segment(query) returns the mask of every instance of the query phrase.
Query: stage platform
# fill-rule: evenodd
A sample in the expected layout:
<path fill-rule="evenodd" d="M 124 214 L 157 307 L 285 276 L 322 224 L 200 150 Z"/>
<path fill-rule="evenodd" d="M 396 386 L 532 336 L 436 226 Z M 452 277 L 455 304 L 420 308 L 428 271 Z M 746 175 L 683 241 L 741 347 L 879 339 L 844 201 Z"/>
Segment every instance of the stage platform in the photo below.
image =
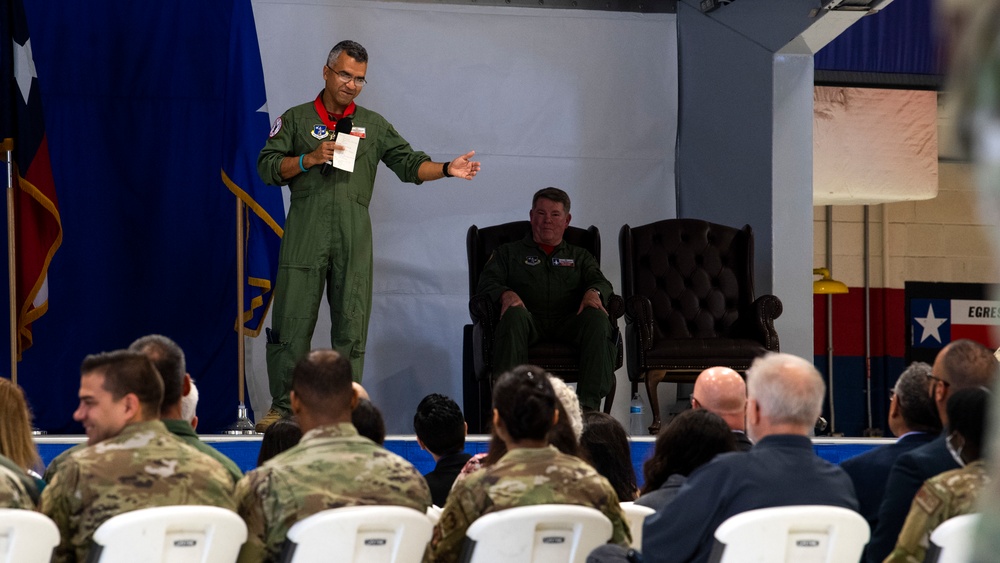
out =
<path fill-rule="evenodd" d="M 245 471 L 255 468 L 261 440 L 261 435 L 242 436 L 204 435 L 202 439 L 229 457 Z M 895 439 L 873 438 L 864 439 L 850 438 L 815 438 L 812 443 L 819 456 L 833 463 L 837 463 L 881 445 L 893 443 Z M 410 461 L 423 474 L 434 469 L 434 462 L 430 454 L 420 449 L 414 435 L 393 435 L 386 438 L 385 447 Z M 45 464 L 64 450 L 86 440 L 85 436 L 48 435 L 35 437 L 39 452 Z M 642 464 L 652 452 L 654 437 L 633 439 L 631 445 L 633 464 L 641 487 L 642 481 Z M 487 451 L 489 435 L 475 435 L 467 437 L 466 450 L 472 454 Z"/>

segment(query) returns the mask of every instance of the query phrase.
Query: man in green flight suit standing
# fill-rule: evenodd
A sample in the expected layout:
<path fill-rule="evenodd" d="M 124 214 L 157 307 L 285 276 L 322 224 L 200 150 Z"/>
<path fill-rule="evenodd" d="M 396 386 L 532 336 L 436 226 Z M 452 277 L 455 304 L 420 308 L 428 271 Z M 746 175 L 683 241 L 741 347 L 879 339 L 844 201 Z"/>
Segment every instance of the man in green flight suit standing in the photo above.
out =
<path fill-rule="evenodd" d="M 501 316 L 496 330 L 494 354 L 494 378 L 527 361 L 527 347 L 541 340 L 552 340 L 574 345 L 580 350 L 580 376 L 576 392 L 584 409 L 598 409 L 602 399 L 610 390 L 614 369 L 612 330 L 604 302 L 612 294 L 612 286 L 600 270 L 599 261 L 586 249 L 566 243 L 562 238 L 570 221 L 570 197 L 562 190 L 550 186 L 535 193 L 530 214 L 531 232 L 524 239 L 500 246 L 489 259 L 481 275 L 477 291 L 501 303 Z"/>
<path fill-rule="evenodd" d="M 289 393 L 292 368 L 309 350 L 325 286 L 330 307 L 332 347 L 349 359 L 356 382 L 361 380 L 372 297 L 372 231 L 368 207 L 371 200 L 378 163 L 382 162 L 403 181 L 417 184 L 450 176 L 470 180 L 481 170 L 472 150 L 448 163 L 434 163 L 426 153 L 413 150 L 388 121 L 379 114 L 353 103 L 366 83 L 367 51 L 355 41 L 341 41 L 332 48 L 322 71 L 325 86 L 314 101 L 291 108 L 276 120 L 257 161 L 260 176 L 267 184 L 290 186 L 291 200 L 280 250 L 271 326 L 267 340 L 267 364 L 272 404 L 268 414 L 257 422 L 256 430 L 261 433 L 275 420 L 290 413 Z M 337 121 L 352 118 L 351 136 L 360 137 L 352 173 L 329 165 L 335 152 L 347 148 L 336 140 Z"/>

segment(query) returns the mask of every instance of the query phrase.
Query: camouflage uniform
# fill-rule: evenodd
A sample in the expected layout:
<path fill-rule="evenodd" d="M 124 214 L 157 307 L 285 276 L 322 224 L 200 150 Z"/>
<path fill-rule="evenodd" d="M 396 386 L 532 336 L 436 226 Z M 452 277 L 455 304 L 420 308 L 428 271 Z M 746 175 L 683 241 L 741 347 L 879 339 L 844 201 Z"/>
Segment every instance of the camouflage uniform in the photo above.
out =
<path fill-rule="evenodd" d="M 35 505 L 22 479 L 18 473 L 8 468 L 6 465 L 0 464 L 0 508 L 35 510 Z"/>
<path fill-rule="evenodd" d="M 42 493 L 41 511 L 54 520 L 60 529 L 61 541 L 52 560 L 58 562 L 86 561 L 93 533 L 104 521 L 118 514 L 143 508 L 171 505 L 211 505 L 235 510 L 232 479 L 224 467 L 213 459 L 201 453 L 167 431 L 163 423 L 157 420 L 129 424 L 119 435 L 77 452 L 62 461 L 51 482 Z"/>
<path fill-rule="evenodd" d="M 922 563 L 924 559 L 932 531 L 947 519 L 972 512 L 980 491 L 991 479 L 986 473 L 984 461 L 978 460 L 961 469 L 948 471 L 927 480 L 916 495 L 895 547 L 884 562 Z"/>
<path fill-rule="evenodd" d="M 431 504 L 430 491 L 422 475 L 406 460 L 359 435 L 352 423 L 340 423 L 313 429 L 306 433 L 297 445 L 267 461 L 264 465 L 246 474 L 235 487 L 238 511 L 247 523 L 249 536 L 240 553 L 240 563 L 275 560 L 279 555 L 289 529 L 298 520 L 327 509 L 358 505 L 394 505 L 408 507 L 424 512 Z"/>
<path fill-rule="evenodd" d="M 455 562 L 459 558 L 467 529 L 479 516 L 512 507 L 545 504 L 569 504 L 593 507 L 604 513 L 613 524 L 612 543 L 627 545 L 632 539 L 613 486 L 589 465 L 578 458 L 560 453 L 553 445 L 543 448 L 520 448 L 510 451 L 493 465 L 468 475 L 463 481 L 457 481 L 449 496 L 423 561 L 435 563 Z"/>
<path fill-rule="evenodd" d="M 242 471 L 236 463 L 213 447 L 200 439 L 191 424 L 185 420 L 175 419 L 165 420 L 162 421 L 168 430 L 189 445 L 219 462 L 232 476 L 234 485 L 243 475 Z"/>

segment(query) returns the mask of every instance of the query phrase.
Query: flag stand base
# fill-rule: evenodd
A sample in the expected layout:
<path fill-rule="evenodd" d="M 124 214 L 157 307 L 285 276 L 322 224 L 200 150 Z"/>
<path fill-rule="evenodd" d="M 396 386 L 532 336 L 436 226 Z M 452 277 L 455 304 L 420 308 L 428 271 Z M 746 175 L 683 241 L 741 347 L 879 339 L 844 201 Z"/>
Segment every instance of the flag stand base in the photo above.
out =
<path fill-rule="evenodd" d="M 254 426 L 247 417 L 247 408 L 241 403 L 238 407 L 236 422 L 229 426 L 223 433 L 227 435 L 252 435 L 256 434 Z"/>

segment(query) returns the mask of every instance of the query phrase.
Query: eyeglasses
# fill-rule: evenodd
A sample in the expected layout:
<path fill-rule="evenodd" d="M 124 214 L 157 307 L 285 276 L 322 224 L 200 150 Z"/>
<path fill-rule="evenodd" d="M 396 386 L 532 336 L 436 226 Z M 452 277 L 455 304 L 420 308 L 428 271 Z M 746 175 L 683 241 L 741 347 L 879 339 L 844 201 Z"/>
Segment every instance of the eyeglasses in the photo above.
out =
<path fill-rule="evenodd" d="M 950 382 L 944 380 L 935 376 L 931 375 L 927 374 L 929 375 L 926 375 L 927 379 L 939 382 L 946 388 L 950 387 Z"/>
<path fill-rule="evenodd" d="M 364 87 L 368 81 L 364 77 L 354 76 L 348 73 L 342 71 L 338 71 L 334 69 L 328 65 L 326 65 L 338 78 L 343 84 L 347 84 L 354 80 L 355 85 L 359 87 Z"/>

